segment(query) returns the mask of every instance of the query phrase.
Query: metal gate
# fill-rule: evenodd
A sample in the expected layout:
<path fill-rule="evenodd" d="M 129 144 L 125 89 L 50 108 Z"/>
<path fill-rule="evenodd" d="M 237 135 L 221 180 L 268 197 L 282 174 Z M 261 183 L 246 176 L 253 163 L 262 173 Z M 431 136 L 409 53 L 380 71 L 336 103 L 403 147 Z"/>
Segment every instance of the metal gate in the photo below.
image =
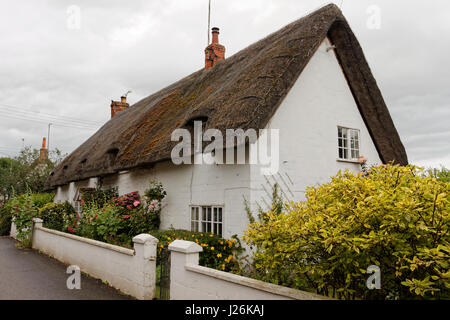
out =
<path fill-rule="evenodd" d="M 157 260 L 157 268 L 159 268 L 159 276 L 157 280 L 157 284 L 159 288 L 159 300 L 170 300 L 170 251 L 168 250 L 168 246 L 164 246 L 163 248 L 159 248 L 160 254 Z"/>

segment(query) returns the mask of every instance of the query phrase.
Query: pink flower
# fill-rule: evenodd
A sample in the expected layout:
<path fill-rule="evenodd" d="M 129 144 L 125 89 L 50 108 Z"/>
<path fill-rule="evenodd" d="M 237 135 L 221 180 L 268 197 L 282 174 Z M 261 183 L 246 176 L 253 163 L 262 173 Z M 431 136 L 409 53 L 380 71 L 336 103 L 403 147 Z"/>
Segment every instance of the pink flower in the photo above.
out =
<path fill-rule="evenodd" d="M 135 200 L 133 204 L 136 208 L 140 203 L 140 201 L 136 200 L 136 202 Z"/>
<path fill-rule="evenodd" d="M 361 155 L 358 159 L 360 163 L 365 163 L 369 160 L 368 159 L 362 156 Z"/>
<path fill-rule="evenodd" d="M 123 215 L 122 217 L 123 219 L 127 219 L 130 218 L 130 215 Z"/>
<path fill-rule="evenodd" d="M 131 206 L 132 205 L 127 205 L 127 208 L 130 208 Z"/>
<path fill-rule="evenodd" d="M 69 225 L 68 230 L 69 232 L 74 233 L 75 232 L 74 229 L 72 229 Z"/>

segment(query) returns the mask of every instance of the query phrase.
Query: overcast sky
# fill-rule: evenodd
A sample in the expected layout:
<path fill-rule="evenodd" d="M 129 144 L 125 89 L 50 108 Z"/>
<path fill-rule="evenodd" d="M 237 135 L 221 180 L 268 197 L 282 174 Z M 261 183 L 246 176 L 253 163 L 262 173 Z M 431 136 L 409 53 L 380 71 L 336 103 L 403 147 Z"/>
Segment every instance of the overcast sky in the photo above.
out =
<path fill-rule="evenodd" d="M 128 99 L 131 104 L 204 67 L 204 51 L 207 41 L 207 0 L 70 0 L 0 0 L 0 135 L 0 155 L 13 155 L 25 144 L 38 149 L 51 121 L 50 147 L 70 153 L 110 118 L 110 102 L 130 90 Z M 404 144 L 411 163 L 426 166 L 450 165 L 450 40 L 450 3 L 446 0 L 421 1 L 411 0 L 380 1 L 374 0 L 337 0 L 360 42 Z M 229 56 L 328 2 L 315 0 L 212 0 L 212 26 L 221 27 L 220 42 L 225 45 Z M 379 9 L 379 26 L 376 18 Z"/>

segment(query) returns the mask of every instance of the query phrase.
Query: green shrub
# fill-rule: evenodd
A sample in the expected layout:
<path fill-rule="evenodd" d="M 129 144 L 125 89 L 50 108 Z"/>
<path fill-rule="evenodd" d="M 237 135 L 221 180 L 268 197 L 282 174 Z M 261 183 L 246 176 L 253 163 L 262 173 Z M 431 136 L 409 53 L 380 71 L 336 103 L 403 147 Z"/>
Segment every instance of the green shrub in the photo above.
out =
<path fill-rule="evenodd" d="M 449 270 L 450 254 L 450 194 L 449 185 L 434 178 L 421 175 L 422 170 L 413 166 L 402 167 L 390 165 L 385 167 L 375 167 L 364 173 L 357 175 L 350 172 L 339 172 L 329 183 L 307 190 L 307 200 L 290 206 L 287 211 L 278 215 L 268 211 L 266 222 L 256 222 L 250 225 L 244 239 L 257 248 L 254 258 L 256 266 L 266 281 L 292 286 L 306 282 L 320 293 L 346 299 L 360 298 L 373 299 L 400 298 L 450 298 L 450 274 Z M 366 281 L 369 276 L 366 271 L 371 264 L 381 268 L 381 290 L 367 290 Z"/>
<path fill-rule="evenodd" d="M 35 206 L 37 208 L 41 208 L 45 206 L 45 205 L 49 203 L 53 203 L 54 199 L 54 193 L 32 193 L 31 196 L 31 200 Z"/>
<path fill-rule="evenodd" d="M 10 232 L 11 227 L 12 213 L 11 207 L 10 207 L 8 203 L 7 203 L 1 207 L 0 208 L 0 236 L 8 236 Z"/>
<path fill-rule="evenodd" d="M 48 193 L 41 193 L 33 194 L 30 192 L 21 195 L 17 195 L 12 198 L 9 203 L 16 227 L 18 233 L 17 238 L 20 241 L 26 246 L 31 244 L 31 233 L 32 219 L 39 216 L 39 208 L 43 207 L 48 203 L 53 201 L 54 194 Z"/>
<path fill-rule="evenodd" d="M 94 206 L 100 208 L 107 204 L 111 199 L 118 196 L 117 188 L 111 188 L 103 190 L 99 187 L 95 188 L 89 188 L 81 189 L 81 198 L 83 202 L 83 208 Z"/>
<path fill-rule="evenodd" d="M 43 221 L 43 226 L 47 228 L 56 230 L 61 231 L 65 231 L 65 222 L 69 219 L 73 219 L 75 215 L 75 210 L 69 202 L 63 203 L 48 203 L 39 209 L 39 216 Z"/>
<path fill-rule="evenodd" d="M 31 233 L 32 219 L 38 216 L 38 209 L 34 203 L 33 198 L 31 193 L 27 193 L 22 195 L 16 196 L 11 200 L 11 206 L 15 224 L 18 233 L 16 238 L 20 241 L 24 243 L 28 243 L 31 239 Z"/>
<path fill-rule="evenodd" d="M 239 268 L 236 257 L 242 250 L 239 240 L 235 237 L 231 240 L 223 239 L 216 235 L 205 233 L 170 229 L 172 230 L 165 230 L 149 231 L 153 236 L 159 239 L 158 246 L 158 259 L 160 256 L 162 250 L 175 240 L 185 240 L 195 242 L 203 247 L 203 251 L 199 255 L 199 264 L 203 266 L 225 271 L 232 271 L 237 272 Z"/>

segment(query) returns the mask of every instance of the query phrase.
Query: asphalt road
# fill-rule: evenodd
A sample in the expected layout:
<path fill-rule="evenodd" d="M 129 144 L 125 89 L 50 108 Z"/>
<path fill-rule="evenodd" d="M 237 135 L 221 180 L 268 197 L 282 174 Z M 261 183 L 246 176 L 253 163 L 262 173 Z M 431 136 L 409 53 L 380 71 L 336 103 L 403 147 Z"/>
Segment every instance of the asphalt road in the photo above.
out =
<path fill-rule="evenodd" d="M 67 278 L 71 275 L 66 273 L 67 266 L 32 249 L 19 249 L 15 247 L 15 240 L 5 237 L 0 237 L 0 300 L 68 300 L 127 300 L 131 298 L 119 292 L 104 284 L 100 281 L 86 276 L 82 274 L 81 279 L 81 290 L 76 289 L 69 290 L 66 285 Z"/>

